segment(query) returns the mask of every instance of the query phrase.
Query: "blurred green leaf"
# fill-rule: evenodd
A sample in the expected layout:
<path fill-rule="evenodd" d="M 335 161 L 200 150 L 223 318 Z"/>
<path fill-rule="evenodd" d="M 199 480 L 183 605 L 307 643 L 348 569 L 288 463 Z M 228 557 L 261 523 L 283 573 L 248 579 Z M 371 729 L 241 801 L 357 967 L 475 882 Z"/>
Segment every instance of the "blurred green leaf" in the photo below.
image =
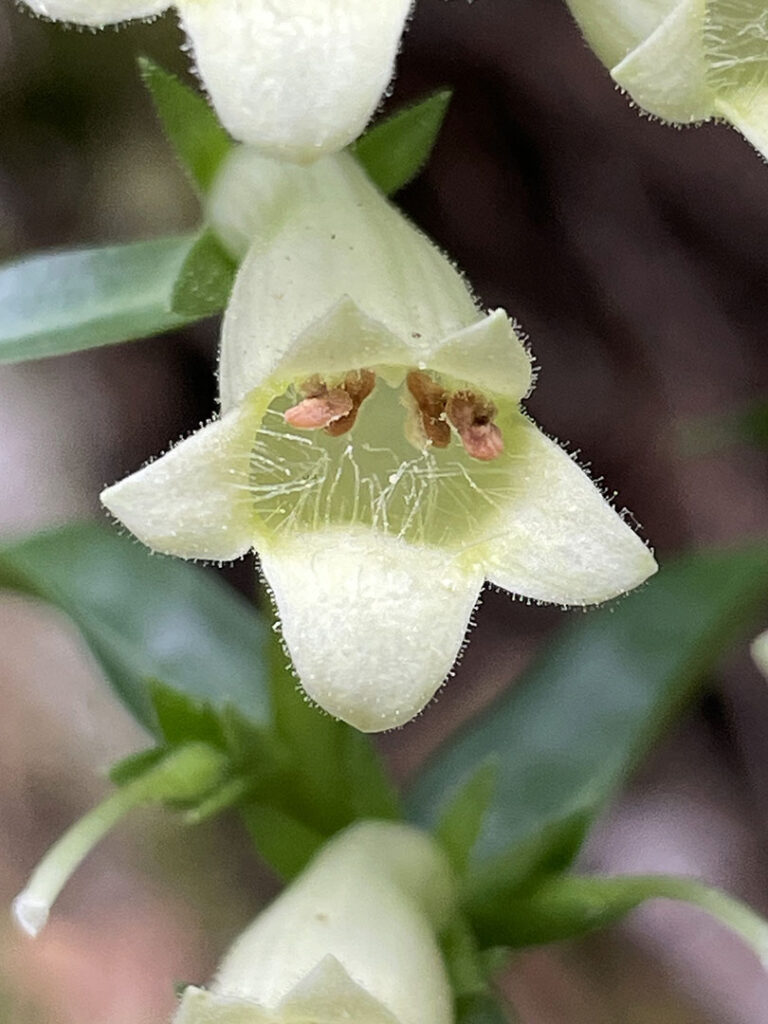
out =
<path fill-rule="evenodd" d="M 437 825 L 435 833 L 457 873 L 462 876 L 466 870 L 471 851 L 479 835 L 486 812 L 490 804 L 499 767 L 496 756 L 491 760 L 479 766 L 448 800 L 447 805 Z"/>
<path fill-rule="evenodd" d="M 720 653 L 739 635 L 747 632 L 768 591 L 768 544 L 727 551 L 699 553 L 665 565 L 648 586 L 612 607 L 581 615 L 550 642 L 517 684 L 435 753 L 412 786 L 405 805 L 411 819 L 432 827 L 464 779 L 495 755 L 499 767 L 496 784 L 469 866 L 469 909 L 488 892 L 512 891 L 543 870 L 560 870 L 576 853 L 584 831 L 684 703 L 689 700 Z"/>
<path fill-rule="evenodd" d="M 761 399 L 745 407 L 726 414 L 692 418 L 683 422 L 678 428 L 677 439 L 677 448 L 682 457 L 698 457 L 726 450 L 738 446 L 746 445 L 768 451 L 768 400 Z"/>
<path fill-rule="evenodd" d="M 172 308 L 175 313 L 183 317 L 197 318 L 216 314 L 227 306 L 237 271 L 237 265 L 221 246 L 213 232 L 205 228 L 188 252 L 173 289 Z"/>
<path fill-rule="evenodd" d="M 82 249 L 30 256 L 0 267 L 0 364 L 53 356 L 154 335 L 179 327 L 199 317 L 180 315 L 171 311 L 171 295 L 194 236 L 184 235 L 122 245 Z"/>
<path fill-rule="evenodd" d="M 456 1014 L 457 1024 L 513 1024 L 517 1019 L 509 1007 L 505 1008 L 501 1002 L 500 998 L 490 993 L 485 993 L 461 998 L 457 1001 Z"/>
<path fill-rule="evenodd" d="M 687 902 L 703 909 L 738 934 L 764 963 L 768 961 L 768 923 L 748 907 L 723 892 L 689 878 L 656 875 L 651 876 L 599 877 L 562 876 L 548 880 L 533 890 L 507 900 L 488 900 L 475 916 L 475 924 L 483 941 L 505 944 L 510 947 L 522 947 L 575 937 L 609 925 L 647 900 L 661 898 Z"/>
<path fill-rule="evenodd" d="M 350 149 L 357 157 L 374 183 L 387 195 L 395 193 L 416 177 L 428 159 L 439 135 L 452 95 L 451 90 L 442 90 L 378 123 L 366 132 Z"/>
<path fill-rule="evenodd" d="M 151 700 L 151 688 L 162 679 L 165 694 L 175 691 L 178 704 L 190 699 L 183 713 L 191 716 L 195 702 L 207 702 L 216 710 L 232 705 L 257 723 L 268 721 L 268 688 L 265 665 L 266 628 L 254 609 L 208 572 L 188 562 L 153 555 L 134 541 L 104 528 L 76 524 L 0 547 L 0 585 L 41 599 L 57 606 L 74 621 L 101 665 L 111 685 L 140 722 L 156 734 L 160 733 Z M 181 740 L 184 731 L 166 710 L 164 728 L 176 730 Z"/>
<path fill-rule="evenodd" d="M 109 770 L 109 778 L 116 786 L 123 786 L 149 771 L 162 760 L 168 751 L 161 747 L 153 747 L 128 756 L 113 764 Z"/>
<path fill-rule="evenodd" d="M 288 881 L 297 875 L 309 862 L 325 841 L 327 837 L 295 817 L 273 806 L 255 803 L 241 808 L 241 813 L 250 834 L 259 853 L 284 881 Z"/>
<path fill-rule="evenodd" d="M 233 143 L 204 97 L 182 83 L 177 77 L 163 69 L 147 57 L 140 57 L 138 63 L 142 78 L 150 93 L 161 124 L 183 167 L 200 192 L 207 192 L 223 160 L 232 148 Z"/>
<path fill-rule="evenodd" d="M 376 818 L 391 819 L 401 817 L 397 796 L 370 737 L 362 734 L 311 705 L 299 687 L 277 636 L 273 631 L 270 658 L 271 697 L 274 727 L 277 735 L 294 754 L 293 779 L 286 809 L 327 835 L 359 818 Z"/>
<path fill-rule="evenodd" d="M 188 742 L 197 741 L 203 742 L 219 748 L 225 747 L 221 724 L 217 715 L 211 705 L 195 699 L 156 680 L 151 680 L 148 685 L 151 700 L 160 734 L 165 744 L 170 747 Z"/>

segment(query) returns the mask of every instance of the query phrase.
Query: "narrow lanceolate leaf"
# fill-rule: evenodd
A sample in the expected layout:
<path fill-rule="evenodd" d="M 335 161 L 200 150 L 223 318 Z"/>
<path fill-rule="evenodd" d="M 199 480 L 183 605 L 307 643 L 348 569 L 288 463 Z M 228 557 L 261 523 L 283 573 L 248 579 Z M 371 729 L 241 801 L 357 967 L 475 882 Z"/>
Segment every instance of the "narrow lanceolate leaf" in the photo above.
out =
<path fill-rule="evenodd" d="M 475 923 L 483 941 L 518 947 L 551 942 L 582 935 L 609 925 L 647 900 L 660 898 L 687 902 L 706 911 L 740 936 L 768 967 L 768 923 L 748 907 L 723 892 L 689 878 L 654 875 L 648 876 L 598 877 L 561 876 L 548 880 L 533 890 L 508 899 L 488 900 L 475 916 Z"/>
<path fill-rule="evenodd" d="M 410 182 L 420 171 L 427 161 L 438 138 L 452 95 L 451 90 L 443 90 L 414 105 L 402 110 L 371 128 L 351 148 L 375 184 L 387 195 L 393 194 Z"/>
<path fill-rule="evenodd" d="M 148 241 L 30 256 L 0 267 L 0 364 L 58 355 L 154 335 L 182 326 L 199 316 L 181 316 L 170 309 L 173 289 L 194 236 L 184 235 Z"/>
<path fill-rule="evenodd" d="M 188 251 L 173 289 L 172 300 L 173 311 L 180 316 L 190 318 L 204 317 L 218 313 L 227 305 L 237 271 L 237 265 L 223 248 L 212 231 L 205 229 Z"/>
<path fill-rule="evenodd" d="M 163 69 L 148 58 L 143 57 L 138 60 L 143 81 L 150 93 L 161 124 L 183 167 L 200 193 L 206 194 L 221 163 L 232 147 L 233 143 L 203 96 L 186 86 L 175 76 Z"/>
<path fill-rule="evenodd" d="M 482 902 L 484 891 L 513 890 L 543 871 L 561 871 L 575 854 L 586 829 L 649 746 L 657 739 L 684 702 L 689 699 L 714 661 L 733 639 L 749 632 L 757 610 L 768 594 L 768 544 L 730 551 L 700 553 L 666 565 L 646 588 L 610 608 L 579 616 L 548 645 L 518 684 L 436 753 L 413 785 L 406 803 L 410 818 L 431 826 L 472 771 L 495 756 L 499 768 L 492 796 L 470 863 L 468 882 L 476 900 Z"/>
<path fill-rule="evenodd" d="M 177 730 L 179 741 L 184 740 L 179 723 L 195 719 L 187 705 L 202 701 L 219 710 L 231 705 L 256 722 L 268 721 L 267 681 L 262 659 L 266 629 L 253 608 L 206 571 L 192 564 L 152 555 L 133 541 L 97 527 L 80 525 L 66 527 L 0 548 L 0 585 L 54 604 L 73 620 L 101 665 L 110 684 L 140 722 L 157 735 L 162 735 L 150 696 L 155 680 L 163 680 L 165 697 L 163 731 Z M 171 690 L 179 694 L 175 711 L 166 693 Z M 205 738 L 209 727 L 197 716 Z"/>

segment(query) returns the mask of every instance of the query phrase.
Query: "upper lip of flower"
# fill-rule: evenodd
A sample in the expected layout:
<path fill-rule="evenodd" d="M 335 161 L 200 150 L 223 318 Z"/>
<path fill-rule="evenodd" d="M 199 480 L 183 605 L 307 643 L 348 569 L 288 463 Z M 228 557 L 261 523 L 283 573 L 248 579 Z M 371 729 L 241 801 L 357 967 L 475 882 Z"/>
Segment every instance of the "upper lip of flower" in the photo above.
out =
<path fill-rule="evenodd" d="M 142 0 L 25 0 L 35 12 L 51 17 L 95 26 L 158 14 L 175 5 L 194 52 L 196 67 L 225 127 L 239 140 L 257 145 L 286 159 L 307 162 L 348 145 L 361 133 L 379 102 L 393 74 L 395 59 L 412 0 L 285 0 L 278 5 L 266 0 Z"/>
<path fill-rule="evenodd" d="M 104 492 L 103 501 L 138 537 L 156 549 L 186 557 L 232 559 L 255 545 L 281 617 L 284 637 L 304 688 L 325 709 L 368 732 L 403 724 L 422 708 L 444 679 L 458 653 L 484 579 L 526 597 L 563 604 L 594 604 L 636 586 L 656 569 L 652 555 L 567 454 L 540 432 L 518 407 L 531 383 L 531 361 L 503 310 L 481 315 L 458 274 L 431 245 L 375 193 L 349 157 L 336 157 L 301 172 L 308 197 L 262 223 L 264 239 L 252 246 L 240 270 L 224 326 L 221 368 L 222 416 L 142 470 Z M 343 395 L 350 374 L 376 377 L 375 389 L 360 401 L 354 427 L 335 437 L 285 424 L 284 412 L 299 407 L 309 391 L 332 396 L 329 428 L 346 408 Z M 408 403 L 425 419 L 408 381 L 443 395 L 449 446 L 426 444 L 418 451 L 405 431 Z M 456 437 L 475 423 L 499 431 L 487 453 L 476 437 Z M 270 174 L 269 162 L 260 162 L 260 185 Z M 313 182 L 319 187 L 323 202 L 312 203 Z"/>

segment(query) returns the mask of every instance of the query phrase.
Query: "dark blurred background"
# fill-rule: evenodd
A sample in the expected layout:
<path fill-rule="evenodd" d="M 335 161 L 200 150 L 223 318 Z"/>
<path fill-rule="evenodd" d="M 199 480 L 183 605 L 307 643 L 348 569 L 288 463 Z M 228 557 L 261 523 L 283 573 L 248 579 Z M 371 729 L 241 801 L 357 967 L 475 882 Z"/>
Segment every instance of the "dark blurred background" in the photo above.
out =
<path fill-rule="evenodd" d="M 446 84 L 456 90 L 444 131 L 426 172 L 398 197 L 405 210 L 461 265 L 486 305 L 507 307 L 530 336 L 541 377 L 527 408 L 551 435 L 566 439 L 637 519 L 661 562 L 677 551 L 765 534 L 768 523 L 766 454 L 746 443 L 709 451 L 709 418 L 733 415 L 768 394 L 768 167 L 735 132 L 713 125 L 680 131 L 637 115 L 586 47 L 561 0 L 419 0 L 386 110 Z M 133 239 L 185 229 L 198 220 L 197 204 L 162 137 L 134 67 L 141 52 L 187 77 L 175 17 L 95 35 L 37 21 L 7 0 L 0 2 L 0 259 L 48 247 Z M 17 1024 L 160 1024 L 173 1005 L 172 981 L 204 981 L 227 944 L 274 887 L 234 823 L 224 820 L 184 835 L 158 816 L 144 815 L 108 841 L 71 883 L 42 939 L 29 945 L 0 923 L 0 1011 Z M 210 321 L 162 338 L 11 368 L 0 373 L 0 529 L 7 535 L 78 517 L 99 517 L 97 493 L 211 415 L 218 323 Z M 735 651 L 712 679 L 707 696 L 677 723 L 594 834 L 582 867 L 614 872 L 680 871 L 724 885 L 768 913 L 768 691 L 743 650 Z M 102 771 L 111 759 L 142 745 L 140 731 L 106 693 L 95 667 L 69 626 L 46 609 L 5 597 L 0 602 L 0 903 L 6 904 L 56 834 L 107 790 Z M 768 983 L 762 969 L 735 939 L 691 909 L 658 903 L 594 939 L 531 951 L 517 958 L 504 983 L 525 1024 L 766 1024 Z M 457 677 L 421 719 L 380 741 L 398 778 L 404 778 L 450 729 L 510 682 L 565 614 L 487 593 Z M 253 591 L 251 561 L 223 570 L 234 586 Z"/>

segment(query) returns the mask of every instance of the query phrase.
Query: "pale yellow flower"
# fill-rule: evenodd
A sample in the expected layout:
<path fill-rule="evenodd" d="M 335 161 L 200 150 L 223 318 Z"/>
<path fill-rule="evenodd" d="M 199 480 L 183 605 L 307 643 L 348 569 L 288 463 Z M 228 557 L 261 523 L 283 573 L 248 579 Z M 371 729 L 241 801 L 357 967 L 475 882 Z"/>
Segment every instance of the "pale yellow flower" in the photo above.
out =
<path fill-rule="evenodd" d="M 435 936 L 453 911 L 453 884 L 444 858 L 431 839 L 408 825 L 380 822 L 360 823 L 330 841 L 300 877 L 242 934 L 225 958 L 212 985 L 207 990 L 189 986 L 184 993 L 173 1024 L 436 1024 L 452 1024 L 452 992 Z"/>
<path fill-rule="evenodd" d="M 220 364 L 221 415 L 153 463 L 104 492 L 102 501 L 135 535 L 154 549 L 187 558 L 230 560 L 255 547 L 278 608 L 283 634 L 303 688 L 324 709 L 367 732 L 403 724 L 421 710 L 445 679 L 457 656 L 484 580 L 527 598 L 565 605 L 598 603 L 637 586 L 656 569 L 651 553 L 566 451 L 541 432 L 519 407 L 533 382 L 530 357 L 504 310 L 482 313 L 462 277 L 443 255 L 375 190 L 351 156 L 329 157 L 307 169 L 280 165 L 243 150 L 232 158 L 215 189 L 211 215 L 228 247 L 243 259 L 224 322 Z"/>

